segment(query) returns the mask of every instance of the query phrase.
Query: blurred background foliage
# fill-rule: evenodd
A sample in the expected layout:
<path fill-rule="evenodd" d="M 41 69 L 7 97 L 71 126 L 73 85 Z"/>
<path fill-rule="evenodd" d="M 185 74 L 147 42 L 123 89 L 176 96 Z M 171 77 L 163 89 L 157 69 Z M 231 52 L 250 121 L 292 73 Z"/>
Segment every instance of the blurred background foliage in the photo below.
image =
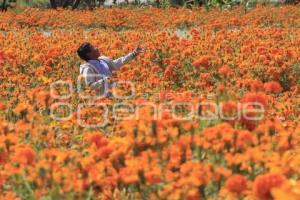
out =
<path fill-rule="evenodd" d="M 300 0 L 2 0 L 1 3 L 2 10 L 7 10 L 7 8 L 20 7 L 28 7 L 51 8 L 57 8 L 59 7 L 75 9 L 85 9 L 87 8 L 92 9 L 96 7 L 103 6 L 137 6 L 141 6 L 150 5 L 163 8 L 172 6 L 177 7 L 182 6 L 191 8 L 194 6 L 203 6 L 207 9 L 211 8 L 216 7 L 224 9 L 231 9 L 233 6 L 241 4 L 245 6 L 245 9 L 249 9 L 253 8 L 258 4 L 269 4 L 271 3 L 275 5 L 288 4 L 297 4 Z"/>

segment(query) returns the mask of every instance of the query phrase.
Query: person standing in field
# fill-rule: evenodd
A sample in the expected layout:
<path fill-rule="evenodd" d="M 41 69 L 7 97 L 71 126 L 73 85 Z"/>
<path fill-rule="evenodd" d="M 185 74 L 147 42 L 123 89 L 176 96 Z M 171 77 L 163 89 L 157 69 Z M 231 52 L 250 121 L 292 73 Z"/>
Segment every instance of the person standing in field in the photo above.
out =
<path fill-rule="evenodd" d="M 87 42 L 81 44 L 77 51 L 78 56 L 83 60 L 86 61 L 85 63 L 80 65 L 80 74 L 84 79 L 85 85 L 97 91 L 97 95 L 103 95 L 108 96 L 110 95 L 107 90 L 109 79 L 112 75 L 112 71 L 117 70 L 122 66 L 137 57 L 140 53 L 144 52 L 144 49 L 138 46 L 134 51 L 126 55 L 116 59 L 114 59 L 101 55 L 99 49 L 95 47 L 91 44 Z"/>

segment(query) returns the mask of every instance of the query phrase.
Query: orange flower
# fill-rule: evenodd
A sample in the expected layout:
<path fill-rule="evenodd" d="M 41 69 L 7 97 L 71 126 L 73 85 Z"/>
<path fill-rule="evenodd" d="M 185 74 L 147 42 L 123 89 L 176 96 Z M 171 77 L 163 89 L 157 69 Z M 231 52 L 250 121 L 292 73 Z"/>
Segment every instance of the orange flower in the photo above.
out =
<path fill-rule="evenodd" d="M 266 108 L 268 104 L 268 96 L 265 94 L 261 92 L 256 92 L 258 93 L 253 92 L 253 94 L 251 91 L 250 93 L 246 93 L 246 96 L 245 94 L 241 101 L 243 103 L 258 103 L 262 105 L 262 106 Z"/>
<path fill-rule="evenodd" d="M 170 65 L 175 66 L 176 66 L 180 63 L 179 62 L 176 58 L 173 58 L 172 60 L 171 58 Z"/>
<path fill-rule="evenodd" d="M 187 196 L 187 200 L 197 200 L 201 199 L 200 195 L 197 189 L 192 189 L 188 191 Z"/>
<path fill-rule="evenodd" d="M 216 86 L 218 87 L 216 88 L 218 92 L 224 92 L 225 90 L 225 86 L 223 85 L 218 85 L 220 86 Z"/>
<path fill-rule="evenodd" d="M 191 31 L 191 34 L 194 36 L 198 36 L 200 34 L 199 30 L 198 30 L 195 28 L 194 27 Z"/>
<path fill-rule="evenodd" d="M 2 165 L 6 163 L 8 159 L 8 153 L 4 152 L 1 152 L 0 150 L 0 165 Z"/>
<path fill-rule="evenodd" d="M 4 59 L 4 52 L 2 51 L 0 51 L 0 60 Z"/>
<path fill-rule="evenodd" d="M 110 147 L 105 146 L 101 147 L 98 151 L 98 154 L 100 158 L 107 158 L 113 151 L 114 150 Z"/>
<path fill-rule="evenodd" d="M 244 54 L 246 54 L 250 52 L 251 51 L 251 47 L 249 46 L 244 46 L 241 48 L 241 52 Z"/>
<path fill-rule="evenodd" d="M 33 163 L 35 159 L 35 155 L 36 155 L 32 148 L 29 146 L 23 146 L 25 147 L 20 147 L 16 149 L 16 152 L 15 157 L 16 161 L 24 164 L 31 164 Z"/>
<path fill-rule="evenodd" d="M 124 183 L 128 184 L 132 184 L 139 181 L 139 178 L 137 169 L 128 167 L 124 168 L 121 168 L 120 172 L 119 173 L 120 178 Z"/>
<path fill-rule="evenodd" d="M 299 200 L 300 198 L 300 192 L 299 190 L 300 186 L 300 182 L 296 182 L 295 180 L 288 180 L 290 181 L 286 181 L 279 187 L 273 188 L 271 192 L 274 199 L 275 200 L 282 200 L 286 199 L 291 200 Z"/>
<path fill-rule="evenodd" d="M 241 148 L 242 147 L 246 147 L 247 145 L 251 145 L 253 143 L 254 139 L 253 140 L 254 136 L 251 134 L 252 133 L 246 130 L 242 130 L 244 131 L 240 131 L 238 134 L 238 135 L 236 143 L 237 147 Z"/>
<path fill-rule="evenodd" d="M 4 64 L 5 58 L 4 52 L 0 51 L 0 63 L 1 65 Z"/>
<path fill-rule="evenodd" d="M 0 110 L 5 110 L 6 109 L 6 105 L 4 103 L 0 102 Z"/>
<path fill-rule="evenodd" d="M 5 176 L 1 173 L 0 174 L 0 186 L 1 188 L 4 183 L 5 185 L 6 180 Z"/>
<path fill-rule="evenodd" d="M 107 140 L 103 135 L 101 132 L 94 132 L 96 133 L 87 134 L 86 139 L 89 142 L 87 143 L 94 144 L 98 147 L 98 148 L 103 146 L 107 145 L 108 141 Z"/>
<path fill-rule="evenodd" d="M 168 78 L 172 77 L 174 74 L 174 66 L 173 65 L 169 65 L 168 67 L 167 65 L 165 72 L 164 71 L 164 76 Z"/>
<path fill-rule="evenodd" d="M 267 61 L 267 56 L 263 55 L 260 55 L 258 58 L 259 61 L 264 63 L 265 62 Z"/>
<path fill-rule="evenodd" d="M 248 109 L 244 109 L 240 120 L 243 125 L 249 130 L 254 130 L 254 129 L 258 124 L 260 118 L 262 118 L 262 114 L 264 114 L 252 108 L 254 107 L 252 106 L 250 106 L 246 108 Z"/>
<path fill-rule="evenodd" d="M 223 66 L 218 70 L 219 74 L 226 76 L 227 75 L 230 73 L 231 73 L 231 71 L 230 67 L 229 67 L 226 65 Z"/>
<path fill-rule="evenodd" d="M 260 81 L 256 80 L 252 80 L 254 81 L 251 81 L 250 86 L 250 90 L 256 92 L 264 89 L 264 84 Z"/>
<path fill-rule="evenodd" d="M 224 113 L 225 114 L 235 114 L 238 110 L 239 108 L 237 102 L 233 101 L 227 101 L 229 102 L 225 102 L 221 104 L 222 106 L 222 110 Z"/>
<path fill-rule="evenodd" d="M 44 107 L 48 105 L 49 103 L 50 96 L 50 92 L 48 91 L 42 91 L 44 90 L 40 91 L 36 94 L 36 99 L 39 105 Z"/>
<path fill-rule="evenodd" d="M 209 82 L 211 76 L 210 73 L 201 73 L 200 76 L 200 81 L 203 81 L 201 80 L 208 82 Z"/>
<path fill-rule="evenodd" d="M 282 87 L 281 86 L 278 82 L 274 81 L 269 82 L 265 83 L 264 82 L 264 87 L 265 91 L 270 92 L 277 94 L 281 92 L 282 91 Z"/>
<path fill-rule="evenodd" d="M 168 90 L 164 91 L 160 91 L 159 96 L 159 100 L 162 101 L 167 100 L 171 100 L 174 96 L 173 92 L 171 91 L 166 91 Z"/>
<path fill-rule="evenodd" d="M 272 188 L 275 188 L 280 186 L 285 182 L 286 178 L 283 175 L 279 174 L 270 173 L 266 174 L 257 176 L 254 182 L 253 189 L 254 195 L 260 200 L 271 200 L 273 199 L 271 193 Z"/>
<path fill-rule="evenodd" d="M 268 50 L 264 47 L 258 47 L 257 50 L 258 53 L 261 54 L 265 54 L 267 51 Z"/>
<path fill-rule="evenodd" d="M 28 112 L 28 107 L 29 107 L 26 103 L 22 102 L 23 103 L 19 103 L 13 110 L 16 114 L 23 115 L 27 114 Z"/>
<path fill-rule="evenodd" d="M 202 56 L 193 62 L 193 65 L 198 68 L 202 66 L 206 68 L 209 67 L 209 59 L 210 57 L 206 55 L 207 56 Z"/>
<path fill-rule="evenodd" d="M 152 184 L 156 184 L 160 182 L 161 180 L 161 173 L 159 169 L 157 168 L 155 169 L 154 169 L 146 173 L 145 172 L 145 177 L 148 183 Z"/>
<path fill-rule="evenodd" d="M 225 184 L 227 189 L 231 192 L 234 193 L 241 194 L 247 187 L 247 182 L 245 178 L 244 177 L 244 176 L 237 174 L 230 176 L 227 180 Z"/>

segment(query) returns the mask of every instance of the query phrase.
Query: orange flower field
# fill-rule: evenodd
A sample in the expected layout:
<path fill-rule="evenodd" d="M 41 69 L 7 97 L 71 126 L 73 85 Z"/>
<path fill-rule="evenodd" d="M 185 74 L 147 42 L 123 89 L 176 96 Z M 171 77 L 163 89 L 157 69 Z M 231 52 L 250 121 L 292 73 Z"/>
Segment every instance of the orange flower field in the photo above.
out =
<path fill-rule="evenodd" d="M 246 12 L 241 6 L 228 11 L 176 8 L 159 9 L 155 8 L 99 8 L 92 11 L 57 10 L 30 8 L 23 11 L 11 10 L 0 15 L 0 88 L 0 200 L 16 199 L 67 200 L 76 199 L 131 200 L 135 199 L 152 200 L 244 199 L 251 200 L 300 200 L 300 6 L 259 6 Z M 77 47 L 86 40 L 100 48 L 101 54 L 114 58 L 127 54 L 139 44 L 147 50 L 114 74 L 113 79 L 124 83 L 116 85 L 114 92 L 121 98 L 84 98 L 88 95 L 95 95 L 93 91 L 80 89 L 79 66 L 82 62 L 76 54 Z M 92 124 L 102 124 L 93 128 Z M 116 111 L 116 105 L 122 107 Z"/>

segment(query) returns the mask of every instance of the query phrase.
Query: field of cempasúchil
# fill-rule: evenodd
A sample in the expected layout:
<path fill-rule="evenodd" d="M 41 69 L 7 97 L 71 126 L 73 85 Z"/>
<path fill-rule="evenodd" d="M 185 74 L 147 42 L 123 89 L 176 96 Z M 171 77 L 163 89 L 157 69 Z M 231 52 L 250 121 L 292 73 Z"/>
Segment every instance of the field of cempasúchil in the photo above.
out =
<path fill-rule="evenodd" d="M 162 9 L 150 8 L 129 9 L 125 8 L 97 9 L 90 11 L 51 10 L 29 8 L 21 12 L 10 11 L 0 14 L 0 199 L 52 200 L 69 199 L 153 199 L 180 200 L 219 199 L 278 200 L 300 200 L 300 9 L 296 6 L 259 6 L 246 12 L 240 6 L 230 11 L 175 8 Z M 90 99 L 82 96 L 93 95 L 93 90 L 78 91 L 79 67 L 81 61 L 76 54 L 77 47 L 84 41 L 88 41 L 99 47 L 102 54 L 115 58 L 126 54 L 140 43 L 146 50 L 143 54 L 114 73 L 113 79 L 120 82 L 114 90 L 119 98 Z"/>

